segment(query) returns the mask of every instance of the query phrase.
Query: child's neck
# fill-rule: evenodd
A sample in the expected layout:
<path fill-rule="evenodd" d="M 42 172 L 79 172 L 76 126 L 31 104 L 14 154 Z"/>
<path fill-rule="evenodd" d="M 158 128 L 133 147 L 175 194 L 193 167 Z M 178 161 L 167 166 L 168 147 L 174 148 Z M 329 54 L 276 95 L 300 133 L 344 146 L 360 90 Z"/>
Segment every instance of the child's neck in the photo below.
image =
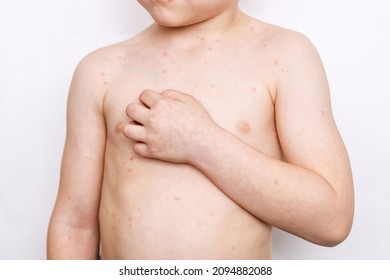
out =
<path fill-rule="evenodd" d="M 151 26 L 150 31 L 154 32 L 153 36 L 156 40 L 178 46 L 182 45 L 184 48 L 189 45 L 193 46 L 197 44 L 202 44 L 203 41 L 210 40 L 216 40 L 234 32 L 235 28 L 240 21 L 246 16 L 238 10 L 234 11 L 216 16 L 205 21 L 186 26 L 176 27 L 166 27 L 156 24 L 156 23 Z"/>

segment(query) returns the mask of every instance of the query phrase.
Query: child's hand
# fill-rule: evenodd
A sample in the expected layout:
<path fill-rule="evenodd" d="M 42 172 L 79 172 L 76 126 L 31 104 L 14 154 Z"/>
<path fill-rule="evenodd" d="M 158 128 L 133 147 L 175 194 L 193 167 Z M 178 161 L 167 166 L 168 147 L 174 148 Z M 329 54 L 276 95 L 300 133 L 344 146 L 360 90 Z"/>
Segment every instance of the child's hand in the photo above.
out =
<path fill-rule="evenodd" d="M 142 104 L 133 103 L 127 106 L 126 112 L 129 118 L 134 120 L 124 127 L 124 135 L 129 138 L 135 141 L 134 150 L 140 156 L 180 163 L 191 163 L 196 157 L 200 156 L 204 153 L 203 146 L 213 141 L 212 136 L 218 127 L 212 119 L 204 107 L 193 96 L 173 90 L 167 90 L 161 93 L 162 94 L 149 90 L 145 90 L 140 95 L 139 99 Z"/>

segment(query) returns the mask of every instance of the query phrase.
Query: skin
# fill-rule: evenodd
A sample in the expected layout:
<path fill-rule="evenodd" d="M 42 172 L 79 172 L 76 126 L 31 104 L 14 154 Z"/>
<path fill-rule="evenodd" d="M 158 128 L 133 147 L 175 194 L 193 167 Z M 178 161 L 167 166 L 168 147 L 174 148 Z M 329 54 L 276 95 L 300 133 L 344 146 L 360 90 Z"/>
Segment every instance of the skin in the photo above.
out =
<path fill-rule="evenodd" d="M 101 242 L 102 259 L 268 259 L 272 257 L 271 230 L 275 226 L 319 245 L 334 246 L 346 239 L 352 226 L 354 202 L 352 177 L 348 156 L 332 115 L 327 79 L 320 59 L 312 44 L 301 34 L 255 20 L 240 12 L 235 1 L 224 0 L 208 1 L 163 1 L 139 0 L 157 23 L 135 37 L 121 43 L 98 50 L 84 58 L 76 70 L 69 94 L 68 107 L 67 134 L 62 166 L 59 193 L 49 226 L 48 243 L 48 259 L 95 259 Z"/>

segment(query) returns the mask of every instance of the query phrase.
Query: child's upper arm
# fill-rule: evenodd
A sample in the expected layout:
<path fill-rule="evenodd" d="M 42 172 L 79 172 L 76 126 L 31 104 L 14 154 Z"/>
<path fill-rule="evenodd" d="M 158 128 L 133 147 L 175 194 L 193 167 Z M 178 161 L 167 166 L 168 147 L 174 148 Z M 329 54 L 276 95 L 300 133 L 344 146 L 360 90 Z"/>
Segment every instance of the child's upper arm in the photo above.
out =
<path fill-rule="evenodd" d="M 99 59 L 99 55 L 93 54 L 83 59 L 76 69 L 69 92 L 67 111 L 67 131 L 61 171 L 60 188 L 56 206 L 57 210 L 67 219 L 71 218 L 71 221 L 66 221 L 78 227 L 96 227 L 98 220 L 98 213 L 103 172 L 104 155 L 106 136 L 105 122 L 102 110 L 103 100 L 105 92 L 104 86 L 100 80 Z M 78 223 L 82 221 L 82 225 Z"/>
<path fill-rule="evenodd" d="M 332 113 L 329 88 L 325 72 L 320 58 L 310 41 L 303 36 L 288 30 L 285 36 L 281 35 L 278 39 L 276 56 L 278 60 L 276 67 L 276 89 L 275 112 L 277 129 L 282 149 L 287 162 L 310 170 L 323 177 L 340 197 L 340 202 L 345 204 L 345 212 L 351 215 L 353 210 L 353 186 L 350 165 L 347 153 L 335 123 Z"/>

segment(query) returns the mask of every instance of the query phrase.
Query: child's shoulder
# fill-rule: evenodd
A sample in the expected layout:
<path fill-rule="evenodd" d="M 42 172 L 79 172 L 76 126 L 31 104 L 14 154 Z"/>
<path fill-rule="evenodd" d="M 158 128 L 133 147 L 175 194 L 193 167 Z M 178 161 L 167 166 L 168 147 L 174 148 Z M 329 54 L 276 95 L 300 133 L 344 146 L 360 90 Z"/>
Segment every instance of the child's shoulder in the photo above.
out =
<path fill-rule="evenodd" d="M 311 41 L 307 36 L 300 32 L 275 25 L 256 20 L 253 20 L 252 30 L 255 34 L 251 37 L 255 42 L 262 50 L 279 55 L 284 55 L 282 54 L 290 55 L 294 53 L 299 54 L 303 54 L 308 51 L 312 51 L 315 49 Z"/>
<path fill-rule="evenodd" d="M 90 78 L 94 78 L 105 75 L 106 77 L 114 75 L 119 71 L 129 58 L 129 54 L 133 53 L 136 48 L 133 38 L 124 41 L 105 46 L 99 48 L 94 50 L 87 54 L 81 59 L 76 68 L 76 73 Z"/>
<path fill-rule="evenodd" d="M 145 30 L 125 40 L 105 46 L 104 46 L 93 51 L 86 56 L 85 59 L 93 61 L 109 61 L 119 59 L 124 59 L 126 55 L 128 55 L 135 51 L 142 49 L 145 38 L 146 30 Z"/>
<path fill-rule="evenodd" d="M 84 65 L 94 67 L 98 66 L 102 66 L 106 64 L 111 64 L 116 61 L 125 58 L 127 51 L 128 45 L 125 41 L 117 43 L 102 47 L 94 50 L 83 57 L 80 62 L 80 65 Z"/>
<path fill-rule="evenodd" d="M 251 30 L 254 34 L 254 36 L 251 36 L 253 41 L 254 40 L 260 41 L 268 46 L 282 48 L 298 46 L 307 45 L 311 45 L 310 41 L 305 35 L 300 32 L 272 24 L 261 21 L 254 19 L 253 18 L 250 26 Z"/>

